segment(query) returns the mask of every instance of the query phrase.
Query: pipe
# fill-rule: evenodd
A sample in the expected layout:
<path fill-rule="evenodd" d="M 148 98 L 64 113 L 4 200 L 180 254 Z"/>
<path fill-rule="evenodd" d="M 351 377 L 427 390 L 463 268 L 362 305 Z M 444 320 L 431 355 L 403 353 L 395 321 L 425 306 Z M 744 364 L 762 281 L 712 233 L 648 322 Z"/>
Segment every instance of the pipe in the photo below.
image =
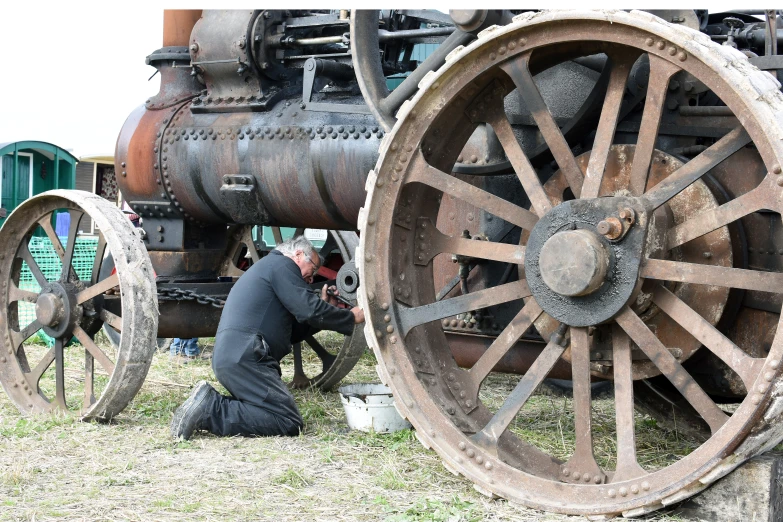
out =
<path fill-rule="evenodd" d="M 433 28 L 408 30 L 393 31 L 379 30 L 379 41 L 382 42 L 390 41 L 398 39 L 415 38 L 446 36 L 451 35 L 456 29 L 453 27 L 437 27 Z"/>
<path fill-rule="evenodd" d="M 190 38 L 191 32 L 195 24 L 200 18 L 202 14 L 202 10 L 164 10 L 163 33 L 163 47 L 188 46 Z"/>
<path fill-rule="evenodd" d="M 447 337 L 452 354 L 457 364 L 463 368 L 471 368 L 487 350 L 495 338 L 472 335 L 458 334 L 446 332 Z M 545 344 L 540 342 L 520 341 L 511 347 L 494 368 L 494 371 L 503 373 L 524 374 L 543 351 Z M 571 379 L 571 366 L 564 360 L 560 358 L 548 375 L 549 378 L 566 379 Z"/>

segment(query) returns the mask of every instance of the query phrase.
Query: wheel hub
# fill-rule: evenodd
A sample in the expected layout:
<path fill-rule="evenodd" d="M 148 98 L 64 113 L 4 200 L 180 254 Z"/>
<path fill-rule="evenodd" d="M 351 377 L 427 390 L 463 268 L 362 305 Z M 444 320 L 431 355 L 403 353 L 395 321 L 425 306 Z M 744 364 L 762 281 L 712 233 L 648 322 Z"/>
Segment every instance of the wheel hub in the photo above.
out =
<path fill-rule="evenodd" d="M 43 287 L 35 305 L 36 318 L 41 324 L 45 333 L 51 337 L 56 338 L 64 336 L 70 336 L 70 332 L 81 317 L 82 307 L 76 304 L 76 294 L 80 288 L 72 283 L 51 282 Z"/>
<path fill-rule="evenodd" d="M 43 326 L 52 327 L 56 327 L 65 316 L 64 305 L 63 299 L 55 294 L 48 293 L 39 295 L 35 307 L 36 318 Z"/>
<path fill-rule="evenodd" d="M 560 322 L 572 326 L 588 326 L 602 323 L 612 318 L 632 297 L 637 286 L 639 269 L 647 228 L 647 213 L 635 198 L 626 197 L 565 201 L 540 219 L 531 233 L 525 252 L 525 272 L 531 292 L 543 310 Z M 615 219 L 626 210 L 632 210 L 636 217 L 635 222 L 621 233 L 601 234 L 605 221 Z"/>
<path fill-rule="evenodd" d="M 560 232 L 548 239 L 542 247 L 539 259 L 539 264 L 542 280 L 552 291 L 564 296 L 583 296 L 594 292 L 604 283 L 609 260 L 608 252 L 595 233 L 589 230 L 581 229 Z"/>

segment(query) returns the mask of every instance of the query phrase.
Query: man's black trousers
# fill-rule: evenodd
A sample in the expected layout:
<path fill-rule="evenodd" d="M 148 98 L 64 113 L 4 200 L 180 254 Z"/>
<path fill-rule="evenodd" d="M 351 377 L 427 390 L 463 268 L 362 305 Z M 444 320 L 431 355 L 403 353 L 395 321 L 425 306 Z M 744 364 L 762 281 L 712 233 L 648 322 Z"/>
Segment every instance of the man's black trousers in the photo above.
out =
<path fill-rule="evenodd" d="M 240 435 L 247 436 L 298 435 L 304 424 L 293 397 L 282 380 L 278 361 L 269 355 L 267 346 L 259 334 L 235 329 L 225 329 L 217 333 L 212 363 L 214 372 L 219 382 L 231 393 L 231 397 L 214 394 L 215 399 L 208 408 L 206 418 L 202 418 L 201 428 L 222 436 Z"/>

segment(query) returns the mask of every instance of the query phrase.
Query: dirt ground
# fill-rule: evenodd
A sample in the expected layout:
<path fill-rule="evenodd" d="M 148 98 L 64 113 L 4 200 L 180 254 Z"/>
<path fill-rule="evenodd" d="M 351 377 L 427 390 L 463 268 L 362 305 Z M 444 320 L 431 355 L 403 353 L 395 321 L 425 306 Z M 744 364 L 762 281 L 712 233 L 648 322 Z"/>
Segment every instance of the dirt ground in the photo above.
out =
<path fill-rule="evenodd" d="M 535 521 L 586 520 L 582 518 L 547 514 L 478 494 L 467 480 L 451 475 L 441 464 L 436 454 L 421 447 L 410 429 L 387 436 L 349 431 L 338 393 L 309 390 L 294 392 L 306 423 L 304 433 L 295 438 L 219 438 L 202 434 L 185 443 L 171 440 L 168 425 L 174 409 L 186 398 L 192 385 L 202 378 L 215 383 L 208 359 L 184 364 L 161 352 L 156 356 L 145 386 L 125 412 L 109 424 L 79 422 L 74 415 L 22 418 L 4 394 L 0 393 L 0 520 L 260 520 L 305 521 L 313 520 L 462 521 L 494 520 Z M 374 357 L 367 353 L 348 378 L 347 382 L 377 382 Z M 284 379 L 289 380 L 293 372 L 290 357 L 283 362 Z M 678 520 L 670 515 L 660 515 L 649 520 Z M 310 371 L 317 371 L 314 359 L 307 358 Z M 209 339 L 201 346 L 210 353 Z"/>

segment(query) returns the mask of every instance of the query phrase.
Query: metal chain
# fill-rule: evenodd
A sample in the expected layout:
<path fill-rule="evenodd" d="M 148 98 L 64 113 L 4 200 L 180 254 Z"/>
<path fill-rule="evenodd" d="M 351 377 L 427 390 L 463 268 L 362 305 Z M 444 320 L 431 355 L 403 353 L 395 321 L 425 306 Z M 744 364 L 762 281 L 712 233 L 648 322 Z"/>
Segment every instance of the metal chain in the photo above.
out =
<path fill-rule="evenodd" d="M 191 301 L 195 300 L 198 304 L 206 305 L 208 304 L 220 309 L 224 307 L 226 301 L 212 296 L 195 292 L 191 290 L 187 290 L 179 288 L 158 288 L 158 298 L 165 298 L 180 301 Z"/>

